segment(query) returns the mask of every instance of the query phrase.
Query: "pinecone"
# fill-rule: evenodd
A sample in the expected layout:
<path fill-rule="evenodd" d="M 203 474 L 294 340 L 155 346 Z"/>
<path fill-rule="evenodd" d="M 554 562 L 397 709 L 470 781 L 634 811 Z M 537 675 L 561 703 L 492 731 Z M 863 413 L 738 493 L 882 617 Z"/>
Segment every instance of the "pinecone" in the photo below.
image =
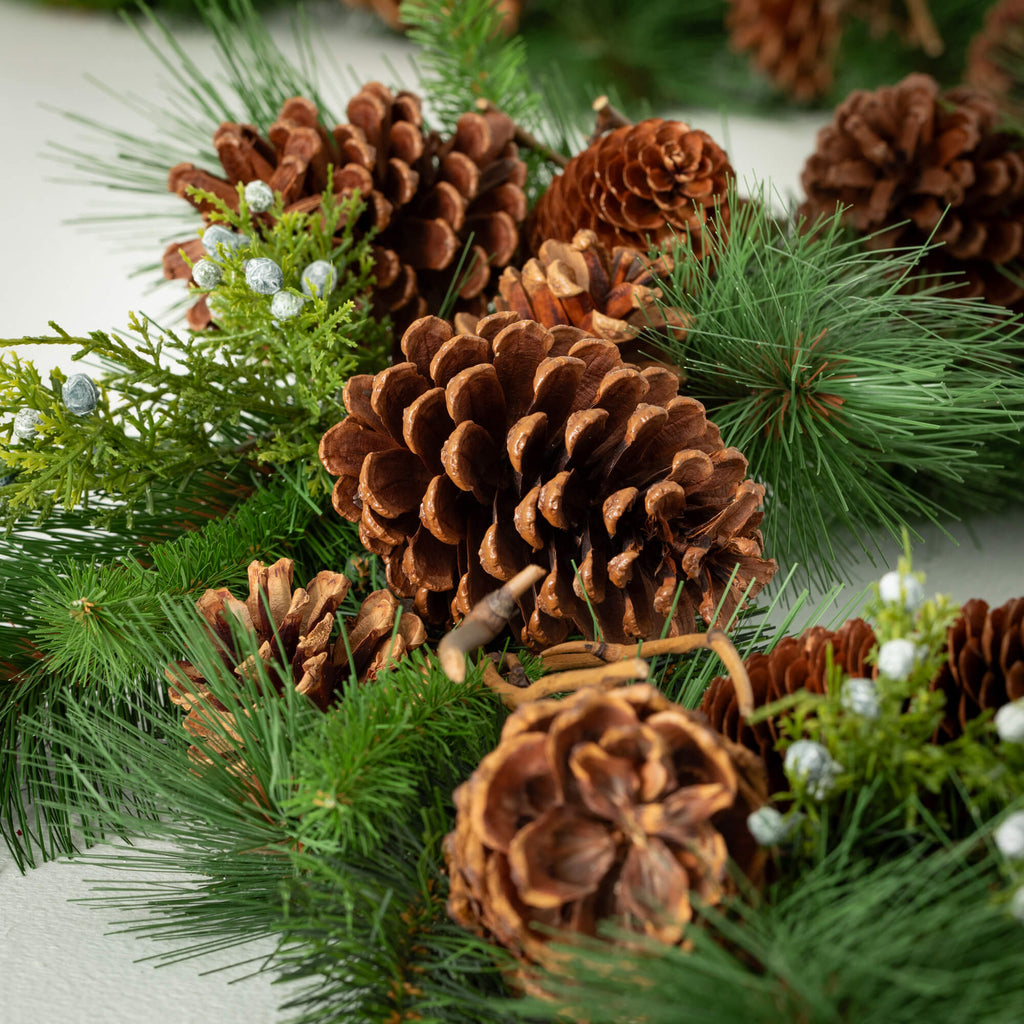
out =
<path fill-rule="evenodd" d="M 932 689 L 941 689 L 947 697 L 947 713 L 936 738 L 940 741 L 958 738 L 966 724 L 985 710 L 995 710 L 1009 702 L 1024 698 L 1024 598 L 1015 598 L 992 610 L 984 600 L 972 599 L 965 603 L 957 620 L 949 629 L 947 643 L 947 662 L 932 685 Z"/>
<path fill-rule="evenodd" d="M 812 627 L 798 637 L 784 637 L 768 654 L 756 653 L 745 660 L 756 706 L 763 706 L 802 689 L 814 693 L 824 693 L 828 647 L 832 648 L 833 663 L 848 675 L 871 678 L 876 673 L 866 658 L 878 644 L 873 630 L 863 619 L 851 619 L 834 632 L 820 626 Z M 715 678 L 705 692 L 698 711 L 704 713 L 713 729 L 758 754 L 766 766 L 771 793 L 790 789 L 783 770 L 782 759 L 775 749 L 778 733 L 775 721 L 770 719 L 751 725 L 741 717 L 732 680 L 725 676 Z"/>
<path fill-rule="evenodd" d="M 368 595 L 355 618 L 341 626 L 347 631 L 351 662 L 341 635 L 331 642 L 338 609 L 350 586 L 345 575 L 323 570 L 303 588 L 292 591 L 293 562 L 284 557 L 268 567 L 255 560 L 248 566 L 249 594 L 243 603 L 224 588 L 207 590 L 196 603 L 226 666 L 242 679 L 253 672 L 246 655 L 238 651 L 231 627 L 234 621 L 255 637 L 259 656 L 267 666 L 269 680 L 278 693 L 289 684 L 325 710 L 338 695 L 342 681 L 353 672 L 361 682 L 374 677 L 377 672 L 426 641 L 424 625 L 415 614 L 403 611 L 397 599 L 385 589 Z M 199 667 L 181 660 L 167 669 L 170 699 L 189 712 L 183 724 L 192 735 L 203 738 L 206 746 L 240 762 L 236 744 L 240 739 L 233 727 L 236 708 L 229 707 L 213 695 Z M 274 662 L 291 665 L 290 679 L 282 677 Z M 196 747 L 190 752 L 197 761 L 207 759 Z"/>
<path fill-rule="evenodd" d="M 923 271 L 928 274 L 955 274 L 960 283 L 953 294 L 984 297 L 994 304 L 1019 308 L 1024 294 L 1015 277 L 1000 270 L 1020 257 L 1024 245 L 1024 142 L 996 131 L 997 109 L 994 100 L 967 86 L 941 93 L 933 78 L 915 73 L 893 87 L 852 93 L 837 109 L 833 122 L 819 132 L 817 149 L 804 166 L 802 181 L 808 197 L 801 212 L 810 220 L 844 206 L 843 220 L 866 238 L 868 248 L 924 244 L 930 239 L 944 244 L 923 260 Z"/>
<path fill-rule="evenodd" d="M 406 27 L 402 22 L 400 16 L 401 0 L 342 0 L 346 6 L 356 9 L 368 9 L 395 31 L 402 31 Z M 521 5 L 520 0 L 493 0 L 502 15 L 502 31 L 509 36 L 517 31 Z"/>
<path fill-rule="evenodd" d="M 687 320 L 684 314 L 665 309 L 659 302 L 663 294 L 656 284 L 657 277 L 667 275 L 672 270 L 671 258 L 664 254 L 655 261 L 631 248 L 617 246 L 610 254 L 591 229 L 577 232 L 569 243 L 547 238 L 540 246 L 537 258 L 530 258 L 520 270 L 510 266 L 501 275 L 494 303 L 496 310 L 512 310 L 524 319 L 532 319 L 546 327 L 569 325 L 583 329 L 589 335 L 616 343 L 624 359 L 633 362 L 650 362 L 639 354 L 635 339 L 644 328 L 670 332 L 678 340 L 685 339 Z M 457 317 L 456 324 L 459 329 L 470 324 Z"/>
<path fill-rule="evenodd" d="M 737 887 L 726 866 L 730 858 L 755 886 L 761 883 L 765 859 L 747 829 L 746 817 L 766 800 L 764 772 L 757 758 L 704 726 L 697 715 L 669 702 L 648 684 L 607 691 L 586 688 L 562 700 L 544 700 L 526 704 L 507 719 L 499 744 L 455 792 L 456 823 L 444 846 L 451 883 L 448 910 L 454 921 L 508 948 L 522 963 L 545 962 L 548 937 L 534 925 L 593 936 L 604 919 L 670 944 L 679 944 L 692 917 L 691 892 L 712 906 Z"/>
<path fill-rule="evenodd" d="M 539 200 L 529 224 L 531 252 L 536 253 L 545 239 L 571 240 L 578 230 L 591 229 L 607 249 L 623 246 L 641 251 L 687 236 L 695 253 L 703 254 L 702 232 L 714 228 L 723 234 L 728 226 L 727 184 L 734 174 L 726 154 L 706 132 L 692 129 L 683 122 L 655 118 L 617 128 L 605 134 L 569 162 Z"/>
<path fill-rule="evenodd" d="M 483 313 L 491 277 L 508 263 L 519 243 L 519 226 L 526 216 L 525 168 L 513 139 L 515 128 L 509 117 L 495 110 L 467 113 L 459 119 L 454 137 L 444 141 L 423 129 L 420 100 L 411 92 L 394 93 L 373 81 L 352 98 L 347 107 L 348 121 L 329 132 L 320 125 L 316 105 L 300 96 L 286 101 L 265 140 L 252 125 L 222 124 L 213 137 L 225 174 L 222 179 L 185 162 L 169 172 L 168 187 L 207 213 L 203 203 L 185 194 L 188 186 L 203 187 L 237 210 L 236 184 L 260 179 L 282 193 L 286 210 L 316 210 L 326 189 L 340 199 L 358 190 L 368 206 L 356 230 L 374 235 L 375 274 L 374 315 L 390 314 L 399 332 L 414 318 L 439 309 L 450 287 L 458 283 L 456 308 Z M 195 240 L 170 245 L 163 256 L 165 277 L 190 278 L 191 271 L 178 252 L 183 248 L 193 260 L 204 254 Z M 460 273 L 457 266 L 471 234 L 473 238 L 470 257 Z M 262 223 L 271 224 L 271 214 L 261 214 Z M 189 321 L 201 322 L 199 311 Z"/>
<path fill-rule="evenodd" d="M 596 624 L 606 641 L 658 636 L 667 620 L 671 635 L 692 631 L 695 609 L 710 622 L 720 602 L 727 619 L 749 584 L 755 594 L 774 574 L 775 563 L 762 558 L 762 486 L 745 478 L 747 462 L 738 450 L 726 447 L 698 401 L 678 395 L 678 376 L 666 368 L 625 365 L 616 346 L 566 326 L 549 329 L 507 310 L 481 319 L 474 334 L 455 335 L 447 322 L 429 316 L 414 323 L 401 339 L 407 362 L 351 379 L 343 392 L 347 417 L 322 437 L 319 457 L 337 479 L 333 504 L 341 516 L 358 523 L 362 544 L 384 559 L 389 586 L 400 596 L 412 597 L 421 616 L 440 623 L 462 616 L 497 585 L 533 562 L 549 571 L 543 582 L 519 599 L 524 644 L 543 647 L 563 640 L 572 628 L 592 637 Z"/>
<path fill-rule="evenodd" d="M 802 101 L 812 100 L 826 93 L 832 84 L 835 57 L 842 30 L 841 16 L 844 5 L 834 0 L 731 0 L 726 22 L 732 48 L 738 51 L 750 51 L 753 64 L 779 88 L 795 99 Z"/>
<path fill-rule="evenodd" d="M 1018 121 L 1024 120 L 1024 84 L 1011 73 L 1011 67 L 1021 68 L 1024 57 L 1024 0 L 1001 0 L 987 10 L 982 28 L 973 38 L 968 48 L 964 78 L 965 82 L 992 95 L 1005 113 Z"/>
<path fill-rule="evenodd" d="M 941 743 L 959 737 L 967 723 L 986 710 L 995 710 L 1008 702 L 1024 697 L 1024 598 L 1014 599 L 991 611 L 985 600 L 967 600 L 947 634 L 946 662 L 931 684 L 931 690 L 942 690 L 946 697 L 946 716 L 932 740 Z M 762 706 L 801 689 L 814 693 L 824 693 L 827 647 L 832 646 L 834 663 L 850 676 L 873 678 L 877 673 L 867 658 L 878 644 L 872 628 L 861 619 L 850 619 L 835 633 L 817 625 L 798 637 L 784 637 L 769 654 L 755 653 L 745 661 L 757 706 Z M 711 682 L 698 709 L 706 715 L 712 728 L 760 755 L 766 765 L 771 793 L 789 789 L 778 753 L 774 749 L 778 734 L 775 721 L 769 720 L 750 725 L 741 718 L 731 678 L 719 677 Z"/>

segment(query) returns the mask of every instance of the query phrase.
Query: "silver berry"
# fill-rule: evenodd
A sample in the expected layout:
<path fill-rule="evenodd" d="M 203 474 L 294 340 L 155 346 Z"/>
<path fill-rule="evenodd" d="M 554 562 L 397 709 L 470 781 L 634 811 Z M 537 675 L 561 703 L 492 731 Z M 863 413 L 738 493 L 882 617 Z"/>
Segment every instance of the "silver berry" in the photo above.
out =
<path fill-rule="evenodd" d="M 804 782 L 812 798 L 820 800 L 827 796 L 834 784 L 835 778 L 842 770 L 842 766 L 832 758 L 826 747 L 820 743 L 810 740 L 798 740 L 791 745 L 786 752 L 784 763 L 784 770 L 791 780 Z"/>
<path fill-rule="evenodd" d="M 261 213 L 271 209 L 274 204 L 274 192 L 268 184 L 261 180 L 254 180 L 246 184 L 244 188 L 244 195 L 246 203 L 252 212 Z"/>
<path fill-rule="evenodd" d="M 784 842 L 797 822 L 798 816 L 794 815 L 787 818 L 774 807 L 765 805 L 748 815 L 747 820 L 748 830 L 759 846 L 773 846 Z"/>
<path fill-rule="evenodd" d="M 924 601 L 924 591 L 922 585 L 918 579 L 910 574 L 894 570 L 882 575 L 878 585 L 880 598 L 886 603 L 902 605 L 906 610 L 912 612 L 917 610 Z"/>
<path fill-rule="evenodd" d="M 89 376 L 83 373 L 78 373 L 69 377 L 62 385 L 62 399 L 69 412 L 77 416 L 84 416 L 93 412 L 97 405 L 99 397 L 99 390 L 97 386 Z"/>
<path fill-rule="evenodd" d="M 994 832 L 993 837 L 996 846 L 1006 859 L 1015 860 L 1024 859 L 1024 811 L 1018 811 L 1008 816 Z"/>
<path fill-rule="evenodd" d="M 912 671 L 917 661 L 918 649 L 913 642 L 904 638 L 898 638 L 887 641 L 879 648 L 877 658 L 877 666 L 880 673 L 894 680 L 901 681 L 906 679 Z"/>
<path fill-rule="evenodd" d="M 245 234 L 238 234 L 219 224 L 214 224 L 205 229 L 202 236 L 202 245 L 208 256 L 217 257 L 221 248 L 230 251 L 237 251 L 249 244 L 250 239 Z"/>
<path fill-rule="evenodd" d="M 264 257 L 259 257 L 249 260 L 245 268 L 246 285 L 252 290 L 262 295 L 272 295 L 280 291 L 284 283 L 284 276 L 281 267 L 272 259 Z"/>
<path fill-rule="evenodd" d="M 42 418 L 40 412 L 28 407 L 23 407 L 16 413 L 13 424 L 13 435 L 22 440 L 31 440 L 36 437 L 38 432 L 37 428 Z"/>
<path fill-rule="evenodd" d="M 286 320 L 295 317 L 301 310 L 305 303 L 304 299 L 300 296 L 288 291 L 281 290 L 275 293 L 271 301 L 270 309 L 272 317 L 278 320 Z"/>
<path fill-rule="evenodd" d="M 994 724 L 1000 739 L 1005 742 L 1024 743 L 1024 697 L 998 708 L 994 718 Z"/>
<path fill-rule="evenodd" d="M 876 719 L 880 712 L 880 706 L 877 688 L 873 680 L 862 677 L 851 677 L 843 682 L 840 697 L 840 702 L 843 708 L 866 719 Z"/>
<path fill-rule="evenodd" d="M 216 287 L 222 279 L 223 274 L 219 265 L 212 261 L 204 258 L 195 263 L 192 269 L 192 278 L 199 287 L 205 289 L 211 289 Z"/>
<path fill-rule="evenodd" d="M 316 260 L 306 266 L 300 275 L 301 281 L 301 289 L 306 295 L 320 297 L 331 294 L 337 285 L 337 272 L 333 264 L 325 260 Z"/>

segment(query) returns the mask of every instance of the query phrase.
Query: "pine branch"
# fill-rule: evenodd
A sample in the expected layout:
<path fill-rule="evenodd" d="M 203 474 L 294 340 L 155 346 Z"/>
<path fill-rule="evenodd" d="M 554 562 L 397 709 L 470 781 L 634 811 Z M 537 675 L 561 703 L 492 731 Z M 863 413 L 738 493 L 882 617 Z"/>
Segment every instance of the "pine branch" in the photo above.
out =
<path fill-rule="evenodd" d="M 421 85 L 429 97 L 444 130 L 453 132 L 458 117 L 474 108 L 479 100 L 488 102 L 528 129 L 534 127 L 538 113 L 536 96 L 525 73 L 525 50 L 523 40 L 503 34 L 501 14 L 492 0 L 466 0 L 460 3 L 450 3 L 445 0 L 404 0 L 401 7 L 402 22 L 409 26 L 408 37 L 419 46 L 422 68 Z"/>
<path fill-rule="evenodd" d="M 842 233 L 837 215 L 812 231 L 787 232 L 777 224 L 763 192 L 748 204 L 734 203 L 729 241 L 709 239 L 713 256 L 696 262 L 680 247 L 671 280 L 665 282 L 667 304 L 689 312 L 694 319 L 685 342 L 665 341 L 671 362 L 686 363 L 689 392 L 703 401 L 726 441 L 747 455 L 752 475 L 766 483 L 766 549 L 784 564 L 802 563 L 818 580 L 829 582 L 842 576 L 842 530 L 869 556 L 879 548 L 879 532 L 897 537 L 914 520 L 938 521 L 1013 477 L 1017 467 L 998 463 L 990 447 L 998 440 L 1020 441 L 1024 412 L 1024 370 L 1011 353 L 1020 345 L 1021 322 L 1000 309 L 947 297 L 940 288 L 913 280 L 921 249 L 868 253 Z"/>
<path fill-rule="evenodd" d="M 968 856 L 976 841 L 936 853 L 933 843 L 915 844 L 906 853 L 881 861 L 860 855 L 853 844 L 842 846 L 786 890 L 777 888 L 755 906 L 735 905 L 730 916 L 708 910 L 706 927 L 691 929 L 692 950 L 660 946 L 631 934 L 616 945 L 589 943 L 560 948 L 567 958 L 564 976 L 544 975 L 542 983 L 572 1019 L 608 1024 L 642 1019 L 650 1024 L 673 1024 L 682 1019 L 700 1024 L 731 1024 L 788 1021 L 885 1021 L 889 1024 L 919 1024 L 923 1021 L 968 1019 L 986 1024 L 1009 1024 L 1018 1017 L 1024 981 L 1014 966 L 1024 951 L 1024 929 L 1000 906 L 992 904 L 990 886 L 998 876 L 993 858 Z M 518 1014 L 550 1012 L 550 1003 L 530 1000 L 500 1007 Z"/>

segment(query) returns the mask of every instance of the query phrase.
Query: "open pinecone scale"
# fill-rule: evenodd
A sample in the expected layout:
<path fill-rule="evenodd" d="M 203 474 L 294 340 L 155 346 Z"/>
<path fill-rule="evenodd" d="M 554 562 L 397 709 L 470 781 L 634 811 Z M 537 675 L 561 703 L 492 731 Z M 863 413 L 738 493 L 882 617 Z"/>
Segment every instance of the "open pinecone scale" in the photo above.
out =
<path fill-rule="evenodd" d="M 697 612 L 707 621 L 732 612 L 747 589 L 755 593 L 775 572 L 775 564 L 763 557 L 760 527 L 763 487 L 746 478 L 747 462 L 737 449 L 726 448 L 700 402 L 678 394 L 679 376 L 664 367 L 625 364 L 616 345 L 566 325 L 549 329 L 506 310 L 480 319 L 473 334 L 457 334 L 446 321 L 427 316 L 410 325 L 401 342 L 406 361 L 350 381 L 343 394 L 347 416 L 323 435 L 320 460 L 337 480 L 332 498 L 337 512 L 358 525 L 362 543 L 384 559 L 389 586 L 400 596 L 414 598 L 417 613 L 437 624 L 461 618 L 493 588 L 532 563 L 548 570 L 542 582 L 518 599 L 522 642 L 535 647 L 557 643 L 572 631 L 624 640 L 690 631 Z"/>

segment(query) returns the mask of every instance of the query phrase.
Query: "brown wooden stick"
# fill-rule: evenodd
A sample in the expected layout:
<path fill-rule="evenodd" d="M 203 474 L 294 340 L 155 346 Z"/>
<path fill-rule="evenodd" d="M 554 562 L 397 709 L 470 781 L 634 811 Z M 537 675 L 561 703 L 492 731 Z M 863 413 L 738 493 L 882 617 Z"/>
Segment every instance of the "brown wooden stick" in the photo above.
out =
<path fill-rule="evenodd" d="M 633 123 L 612 105 L 607 95 L 601 95 L 593 101 L 592 108 L 595 113 L 595 127 L 588 141 L 591 145 L 607 132 L 616 128 L 629 126 Z"/>
<path fill-rule="evenodd" d="M 708 645 L 704 634 L 695 633 L 671 638 L 643 641 L 635 645 L 616 644 L 599 641 L 572 641 L 553 646 L 542 651 L 541 655 L 545 668 L 549 670 L 559 669 L 582 668 L 602 663 L 610 663 L 628 657 L 654 657 L 664 654 L 683 654 Z"/>
<path fill-rule="evenodd" d="M 454 682 L 464 682 L 466 674 L 465 658 L 467 654 L 494 639 L 507 625 L 518 598 L 547 574 L 547 570 L 538 565 L 530 565 L 518 573 L 500 588 L 492 592 L 474 606 L 458 626 L 445 635 L 439 643 L 437 652 L 443 670 Z"/>
<path fill-rule="evenodd" d="M 486 662 L 484 668 L 484 680 L 487 686 L 500 696 L 505 706 L 514 709 L 525 703 L 547 697 L 557 693 L 576 691 L 585 688 L 609 689 L 626 682 L 647 680 L 649 673 L 649 664 L 641 659 L 628 659 L 611 664 L 604 664 L 588 669 L 545 675 L 525 689 L 517 687 L 503 679 L 492 661 Z"/>
<path fill-rule="evenodd" d="M 547 160 L 563 168 L 567 165 L 568 160 L 565 156 L 544 143 L 527 130 L 518 124 L 514 124 L 514 140 L 519 145 L 539 153 Z M 498 109 L 489 101 L 480 97 L 476 102 L 477 107 L 481 112 L 485 112 Z"/>
<path fill-rule="evenodd" d="M 653 657 L 664 654 L 684 654 L 700 648 L 710 648 L 719 656 L 733 681 L 741 714 L 745 717 L 752 713 L 754 706 L 753 690 L 743 660 L 723 630 L 713 629 L 707 632 L 643 642 L 636 645 L 610 644 L 597 641 L 575 641 L 556 645 L 542 652 L 541 656 L 546 670 L 585 669 L 624 658 Z"/>

